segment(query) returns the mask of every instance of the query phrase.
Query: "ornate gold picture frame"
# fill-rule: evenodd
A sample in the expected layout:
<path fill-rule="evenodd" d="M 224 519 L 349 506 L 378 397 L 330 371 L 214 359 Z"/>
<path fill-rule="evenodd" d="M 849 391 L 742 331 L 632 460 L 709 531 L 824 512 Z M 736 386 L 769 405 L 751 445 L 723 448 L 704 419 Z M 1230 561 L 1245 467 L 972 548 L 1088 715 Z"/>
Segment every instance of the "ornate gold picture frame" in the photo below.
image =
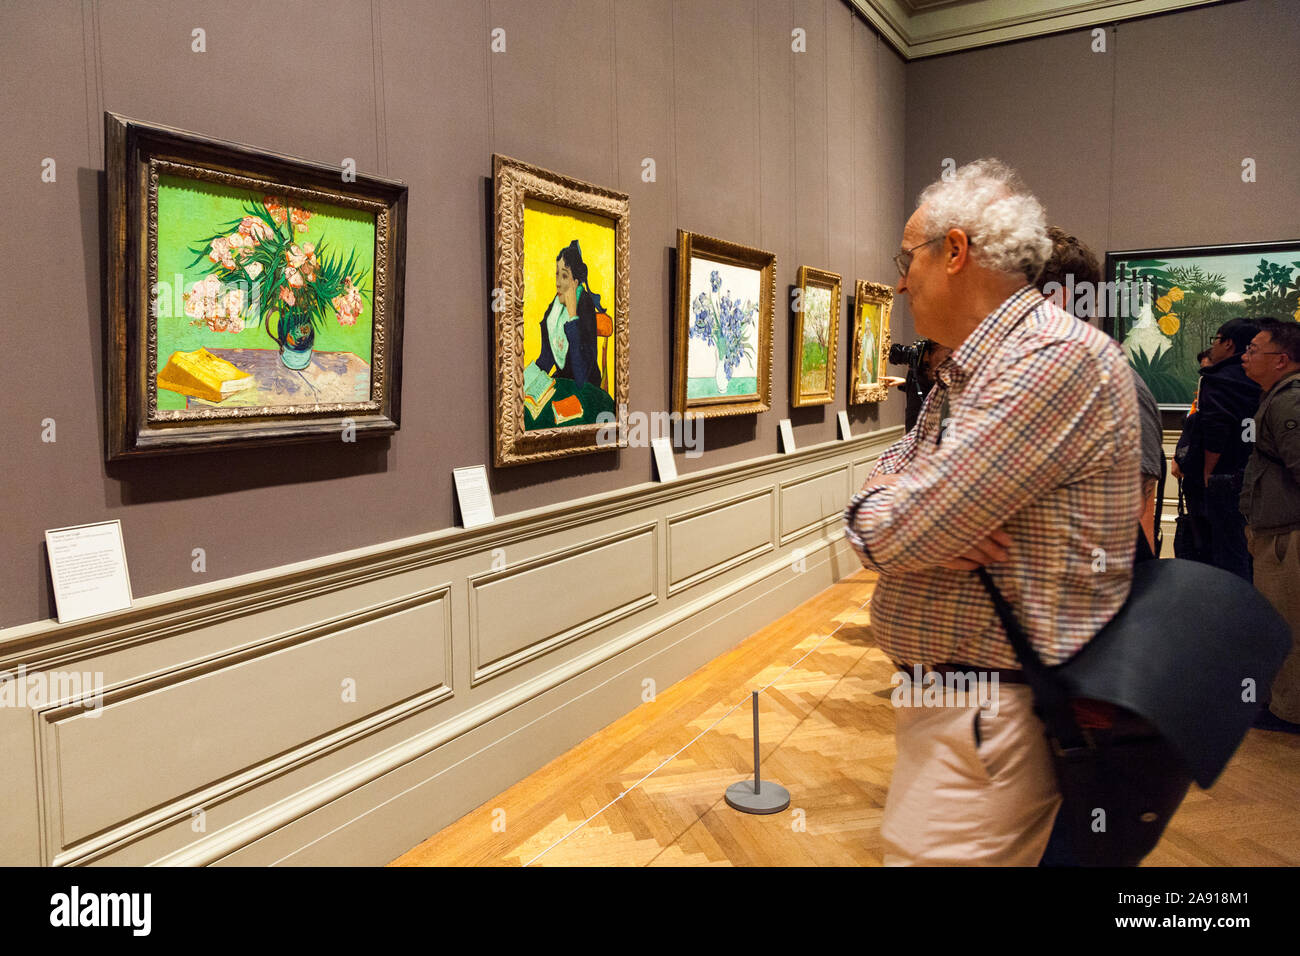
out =
<path fill-rule="evenodd" d="M 853 344 L 850 395 L 850 404 L 885 401 L 890 387 L 884 382 L 890 344 L 890 318 L 894 293 L 893 288 L 884 284 L 858 280 L 855 287 Z"/>
<path fill-rule="evenodd" d="M 399 428 L 407 188 L 402 182 L 360 174 L 345 180 L 340 169 L 119 116 L 105 113 L 107 199 L 106 446 L 109 460 L 254 445 L 387 435 Z"/>
<path fill-rule="evenodd" d="M 797 293 L 792 304 L 794 319 L 793 353 L 791 357 L 791 406 L 798 407 L 830 403 L 834 399 L 838 358 L 839 324 L 842 280 L 839 274 L 807 266 L 799 266 Z"/>
<path fill-rule="evenodd" d="M 766 251 L 679 229 L 677 236 L 676 304 L 674 325 L 673 410 L 691 417 L 715 417 L 766 412 L 771 409 L 772 338 L 775 292 L 775 254 Z"/>
<path fill-rule="evenodd" d="M 493 155 L 495 258 L 493 305 L 495 312 L 495 465 L 516 465 L 626 446 L 629 365 L 629 195 L 577 180 L 501 155 Z"/>

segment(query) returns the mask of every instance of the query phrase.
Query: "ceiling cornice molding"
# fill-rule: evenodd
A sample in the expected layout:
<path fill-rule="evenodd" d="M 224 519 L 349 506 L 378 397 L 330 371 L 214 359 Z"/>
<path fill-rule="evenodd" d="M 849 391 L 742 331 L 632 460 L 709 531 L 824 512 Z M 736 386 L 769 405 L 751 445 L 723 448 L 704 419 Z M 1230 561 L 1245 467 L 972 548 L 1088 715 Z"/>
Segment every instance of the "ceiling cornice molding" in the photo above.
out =
<path fill-rule="evenodd" d="M 959 0 L 943 5 L 914 8 L 910 0 L 847 0 L 907 60 L 915 59 L 1070 30 L 1109 24 L 1121 20 L 1225 2 L 1221 0 L 1047 0 L 1034 4 L 1035 10 L 1025 12 L 1025 0 Z"/>

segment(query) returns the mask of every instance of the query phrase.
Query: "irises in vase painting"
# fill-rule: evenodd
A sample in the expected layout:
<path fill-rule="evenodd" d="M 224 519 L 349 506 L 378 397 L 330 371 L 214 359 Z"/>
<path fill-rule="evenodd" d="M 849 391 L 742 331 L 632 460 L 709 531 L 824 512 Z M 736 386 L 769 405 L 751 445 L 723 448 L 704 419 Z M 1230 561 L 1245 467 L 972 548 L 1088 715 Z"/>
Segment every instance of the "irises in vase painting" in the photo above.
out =
<path fill-rule="evenodd" d="M 713 384 L 714 394 L 727 395 L 735 371 L 745 362 L 746 370 L 752 367 L 755 352 L 758 305 L 756 301 L 733 294 L 730 288 L 724 289 L 721 271 L 717 268 L 709 271 L 708 288 L 701 290 L 691 303 L 690 337 L 711 346 L 715 354 L 716 362 Z M 708 386 L 696 379 L 691 382 L 693 398 L 709 391 Z M 753 391 L 753 383 L 747 378 L 738 384 L 744 391 Z"/>
<path fill-rule="evenodd" d="M 770 409 L 775 262 L 774 253 L 678 229 L 676 292 L 673 345 L 673 410 L 683 415 L 720 416 L 762 412 Z"/>

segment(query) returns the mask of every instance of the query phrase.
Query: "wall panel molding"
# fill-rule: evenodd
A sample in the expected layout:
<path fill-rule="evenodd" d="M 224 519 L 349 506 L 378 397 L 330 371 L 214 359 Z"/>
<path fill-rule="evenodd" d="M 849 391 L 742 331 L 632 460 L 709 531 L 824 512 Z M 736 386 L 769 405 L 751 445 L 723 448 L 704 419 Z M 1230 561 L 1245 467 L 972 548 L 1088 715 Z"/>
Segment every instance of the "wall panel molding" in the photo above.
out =
<path fill-rule="evenodd" d="M 847 505 L 848 495 L 849 465 L 842 463 L 834 467 L 825 469 L 779 484 L 780 534 L 779 543 L 783 545 L 825 527 L 836 520 Z"/>
<path fill-rule="evenodd" d="M 670 515 L 667 519 L 668 595 L 674 595 L 776 548 L 775 494 L 773 488 L 767 487 L 709 505 Z"/>
<path fill-rule="evenodd" d="M 470 609 L 469 627 L 473 686 L 606 627 L 631 614 L 657 604 L 658 522 L 651 522 L 611 535 L 590 539 L 507 568 L 470 577 Z M 586 613 L 580 605 L 575 623 L 535 637 L 519 639 L 521 630 L 535 618 L 556 617 L 563 610 L 570 612 L 565 603 L 584 600 Z M 530 585 L 518 586 L 519 578 L 530 578 Z"/>
<path fill-rule="evenodd" d="M 74 865 L 209 864 L 230 857 L 268 862 L 297 854 L 321 835 L 312 827 L 356 807 L 356 826 L 394 834 L 413 823 L 387 813 L 394 779 L 442 772 L 466 759 L 493 779 L 519 778 L 536 767 L 517 762 L 588 735 L 636 704 L 605 685 L 639 660 L 653 660 L 681 677 L 765 624 L 774 600 L 793 606 L 857 567 L 837 525 L 849 476 L 879 455 L 902 431 L 897 427 L 865 435 L 506 518 L 485 528 L 438 533 L 144 600 L 130 610 L 64 626 L 51 621 L 0 633 L 4 669 L 32 674 L 75 669 L 102 673 L 102 709 L 96 718 L 67 693 L 27 712 L 37 751 L 25 783 L 40 822 L 39 860 L 0 846 L 0 863 Z M 439 793 L 421 819 L 430 832 L 475 806 L 461 791 Z M 491 764 L 495 741 L 519 733 L 537 745 L 508 764 Z M 357 714 L 338 704 L 339 681 L 357 677 Z M 518 623 L 522 603 L 538 604 L 545 595 L 555 596 L 533 624 Z M 557 726 L 529 715 L 573 706 L 576 717 Z M 788 575 L 794 539 L 815 573 Z M 589 713 L 579 703 L 582 682 L 592 683 L 603 710 Z M 489 571 L 497 548 L 505 548 L 509 563 Z"/>
<path fill-rule="evenodd" d="M 46 806 L 59 809 L 47 819 L 46 843 L 56 863 L 79 861 L 131 843 L 167 822 L 189 821 L 195 810 L 211 810 L 237 795 L 453 698 L 450 587 L 444 585 L 403 599 L 386 608 L 369 610 L 293 634 L 276 637 L 218 659 L 103 691 L 103 714 L 91 717 L 82 703 L 68 702 L 35 713 L 40 763 L 37 773 Z M 327 714 L 306 712 L 299 704 L 334 702 L 337 713 L 349 710 L 336 674 L 355 681 L 357 713 L 331 722 Z M 187 733 L 197 713 L 202 682 L 216 680 L 227 685 L 207 694 L 208 718 L 197 735 Z M 383 632 L 384 625 L 419 611 L 430 612 L 407 623 L 406 634 Z M 240 683 L 272 690 L 270 701 L 239 697 Z M 132 706 L 158 708 L 167 697 L 173 698 L 172 715 L 132 714 Z M 218 752 L 220 760 L 195 760 L 195 746 Z M 271 755 L 237 760 L 240 746 L 247 752 L 272 748 Z M 189 757 L 192 787 L 185 787 L 185 767 L 168 764 Z M 278 666 L 281 672 L 261 679 L 250 668 Z M 354 645 L 347 654 L 323 644 L 345 639 Z M 418 667 L 422 642 L 435 654 Z M 222 695 L 231 699 L 224 713 L 214 707 Z M 386 661 L 400 654 L 403 667 L 390 667 Z M 388 701 L 373 699 L 389 683 Z M 304 693 L 303 683 L 321 685 Z"/>
<path fill-rule="evenodd" d="M 899 425 L 842 441 L 832 441 L 800 449 L 791 454 L 774 454 L 685 475 L 669 483 L 649 482 L 564 503 L 501 516 L 492 524 L 474 529 L 452 528 L 139 599 L 130 609 L 62 626 L 52 619 L 0 630 L 0 668 L 16 667 L 20 662 L 36 660 L 53 663 L 78 659 L 90 649 L 121 648 L 133 642 L 152 640 L 185 631 L 218 615 L 236 617 L 299 600 L 305 595 L 328 593 L 363 580 L 444 563 L 542 534 L 560 532 L 695 494 L 787 470 L 790 465 L 836 459 L 847 449 L 883 449 L 904 434 Z"/>

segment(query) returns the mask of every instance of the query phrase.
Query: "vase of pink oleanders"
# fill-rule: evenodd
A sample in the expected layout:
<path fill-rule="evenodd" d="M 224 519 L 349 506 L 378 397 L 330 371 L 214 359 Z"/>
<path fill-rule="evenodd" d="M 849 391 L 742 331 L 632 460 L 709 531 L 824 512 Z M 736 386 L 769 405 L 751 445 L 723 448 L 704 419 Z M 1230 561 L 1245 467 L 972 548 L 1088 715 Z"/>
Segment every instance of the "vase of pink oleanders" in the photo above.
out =
<path fill-rule="evenodd" d="M 186 311 L 197 324 L 206 324 L 212 331 L 239 332 L 259 323 L 279 347 L 282 365 L 300 371 L 311 363 L 316 336 L 331 315 L 340 325 L 353 326 L 363 311 L 369 292 L 361 287 L 366 273 L 358 269 L 354 251 L 346 259 L 327 252 L 327 244 L 299 241 L 297 233 L 306 233 L 312 213 L 269 196 L 245 205 L 243 216 L 190 250 L 198 255 L 191 267 L 206 261 L 207 276 L 186 293 Z"/>

